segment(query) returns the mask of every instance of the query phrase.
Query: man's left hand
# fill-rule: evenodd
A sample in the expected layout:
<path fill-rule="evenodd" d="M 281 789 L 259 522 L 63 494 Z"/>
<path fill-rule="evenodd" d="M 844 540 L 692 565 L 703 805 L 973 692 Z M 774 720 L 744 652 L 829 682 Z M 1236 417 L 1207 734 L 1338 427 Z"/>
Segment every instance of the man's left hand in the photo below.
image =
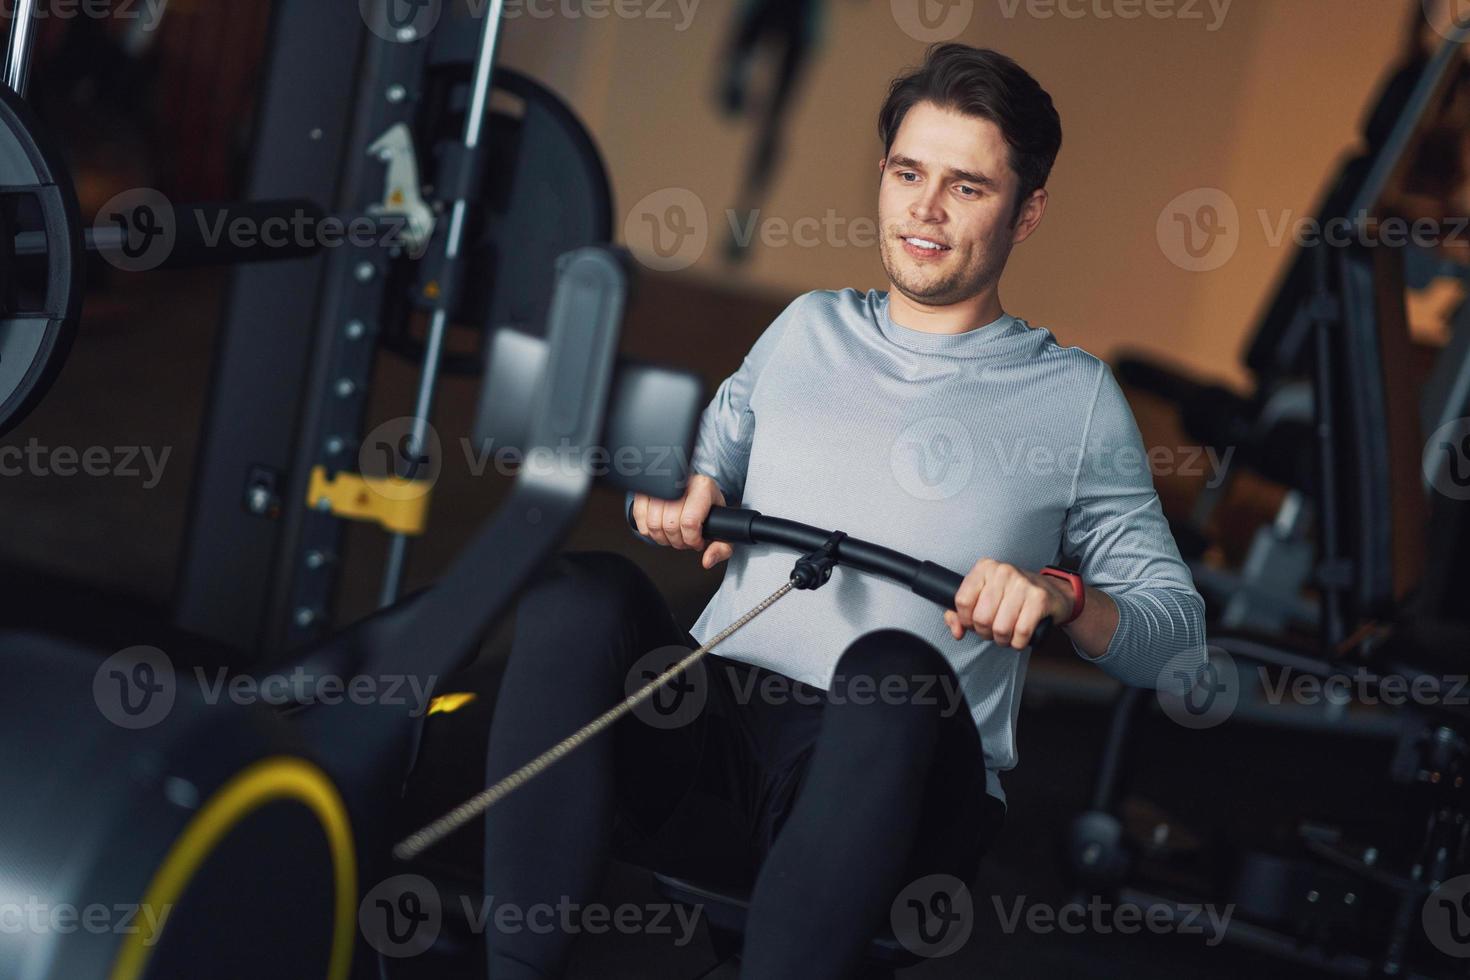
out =
<path fill-rule="evenodd" d="M 971 629 L 984 639 L 1019 650 L 1027 647 L 1038 624 L 1050 615 L 1056 623 L 1066 622 L 1072 618 L 1073 598 L 1070 588 L 1056 578 L 1025 571 L 1013 566 L 987 558 L 979 561 L 966 576 L 956 595 L 954 611 L 945 611 L 944 619 L 955 639 L 959 640 Z"/>

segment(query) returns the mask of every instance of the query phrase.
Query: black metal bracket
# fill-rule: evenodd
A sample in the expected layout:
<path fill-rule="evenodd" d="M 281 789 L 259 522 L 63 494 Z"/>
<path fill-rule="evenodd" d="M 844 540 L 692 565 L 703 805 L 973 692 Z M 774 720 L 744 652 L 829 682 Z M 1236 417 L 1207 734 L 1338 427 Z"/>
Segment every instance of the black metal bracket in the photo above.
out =
<path fill-rule="evenodd" d="M 796 589 L 805 590 L 814 590 L 826 584 L 838 562 L 836 551 L 838 545 L 847 535 L 841 531 L 835 531 L 820 548 L 798 559 L 791 574 L 791 582 Z"/>

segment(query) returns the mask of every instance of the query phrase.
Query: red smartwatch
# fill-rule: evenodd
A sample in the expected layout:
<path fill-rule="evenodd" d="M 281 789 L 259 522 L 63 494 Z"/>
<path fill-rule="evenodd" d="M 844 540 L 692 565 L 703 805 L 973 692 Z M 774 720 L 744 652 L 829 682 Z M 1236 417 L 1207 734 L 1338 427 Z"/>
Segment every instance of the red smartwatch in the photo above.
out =
<path fill-rule="evenodd" d="M 1076 620 L 1082 613 L 1085 603 L 1085 589 L 1082 578 L 1076 570 L 1054 565 L 1049 565 L 1042 569 L 1039 574 L 1065 580 L 1071 587 L 1073 598 L 1073 606 L 1071 618 L 1056 625 L 1063 626 Z"/>

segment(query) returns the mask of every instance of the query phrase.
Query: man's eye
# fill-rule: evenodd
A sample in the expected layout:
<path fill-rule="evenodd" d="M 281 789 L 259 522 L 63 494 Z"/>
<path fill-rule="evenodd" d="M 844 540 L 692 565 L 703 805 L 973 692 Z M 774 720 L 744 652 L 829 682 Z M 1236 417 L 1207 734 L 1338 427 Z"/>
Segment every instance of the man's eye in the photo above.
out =
<path fill-rule="evenodd" d="M 912 182 L 904 178 L 913 177 L 917 178 L 918 175 L 912 172 L 902 171 L 898 173 L 899 179 L 905 182 Z"/>
<path fill-rule="evenodd" d="M 964 185 L 960 185 L 958 189 L 966 196 L 978 196 L 979 192 L 974 188 Z"/>

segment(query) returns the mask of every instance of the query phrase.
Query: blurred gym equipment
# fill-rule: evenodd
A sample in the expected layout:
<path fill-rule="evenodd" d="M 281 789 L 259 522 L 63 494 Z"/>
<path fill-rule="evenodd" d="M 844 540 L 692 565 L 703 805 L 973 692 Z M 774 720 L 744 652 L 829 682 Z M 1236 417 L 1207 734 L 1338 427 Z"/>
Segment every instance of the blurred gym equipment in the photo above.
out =
<path fill-rule="evenodd" d="M 1170 521 L 1177 541 L 1215 622 L 1226 628 L 1272 634 L 1291 628 L 1314 631 L 1321 615 L 1313 588 L 1313 537 L 1322 515 L 1317 507 L 1319 465 L 1313 452 L 1312 333 L 1316 289 L 1313 266 L 1316 246 L 1297 246 L 1242 357 L 1256 384 L 1245 398 L 1221 384 L 1198 380 L 1143 355 L 1120 354 L 1116 371 L 1123 382 L 1173 405 L 1188 436 L 1221 455 L 1233 449 L 1228 477 L 1202 490 L 1189 517 Z M 1444 102 L 1464 87 L 1467 70 L 1460 45 L 1450 41 L 1432 57 L 1413 57 L 1395 68 L 1363 122 L 1362 143 L 1338 169 L 1314 211 L 1315 227 L 1324 229 L 1358 222 L 1379 204 L 1395 171 Z M 1212 524 L 1242 469 L 1286 488 L 1274 521 L 1256 532 L 1242 565 L 1231 571 L 1206 559 Z M 1427 420 L 1455 418 L 1470 372 L 1464 347 L 1470 334 L 1459 329 L 1420 397 Z M 1425 260 L 1415 253 L 1411 273 Z"/>
<path fill-rule="evenodd" d="M 138 647 L 113 656 L 56 635 L 12 631 L 5 636 L 3 713 L 10 753 L 0 771 L 3 887 L 51 907 L 141 909 L 137 931 L 5 930 L 0 939 L 0 978 L 152 977 L 381 976 L 380 951 L 359 927 L 358 906 L 387 870 L 395 805 L 412 764 L 421 720 L 407 699 L 323 700 L 294 688 L 287 704 L 214 702 L 190 670 L 210 666 L 258 687 L 285 676 L 398 685 L 427 693 L 476 654 L 487 629 L 570 529 L 596 481 L 667 498 L 680 494 L 704 392 L 691 374 L 620 361 L 617 349 L 634 268 L 625 252 L 578 239 L 606 237 L 610 204 L 598 154 L 570 114 L 543 87 L 493 68 L 501 8 L 438 35 L 445 47 L 394 42 L 315 0 L 280 2 L 255 188 L 287 196 L 213 210 L 262 222 L 303 208 L 320 220 L 326 201 L 352 214 L 399 218 L 413 239 L 379 247 L 241 249 L 188 240 L 184 208 L 171 213 L 181 232 L 169 261 L 242 262 L 234 308 L 239 327 L 223 344 L 208 447 L 219 453 L 253 453 L 269 435 L 275 461 L 296 449 L 300 469 L 240 466 L 222 505 L 244 519 L 195 528 L 215 546 L 232 531 L 274 547 L 192 555 L 195 572 L 222 591 L 182 596 L 180 619 L 206 629 L 176 633 L 169 653 Z M 397 523 L 403 500 L 424 498 L 430 487 L 396 465 L 421 453 L 422 433 L 409 433 L 386 472 L 371 481 L 345 468 L 370 379 L 372 334 L 392 313 L 404 319 L 421 310 L 431 319 L 424 341 L 395 325 L 396 349 L 424 365 L 417 408 L 426 420 L 451 318 L 491 338 L 510 330 L 538 352 L 509 418 L 496 418 L 492 398 L 478 427 L 496 435 L 512 430 L 523 449 L 667 447 L 672 465 L 602 473 L 586 452 L 550 468 L 521 467 L 505 501 L 437 584 L 329 636 L 330 562 L 311 561 L 347 520 L 369 519 L 401 532 L 422 530 L 422 502 L 411 520 Z M 4 361 L 28 368 L 5 382 L 0 429 L 19 424 L 61 368 L 80 303 L 79 258 L 86 248 L 128 250 L 136 229 L 81 231 L 69 183 L 16 94 L 0 91 L 0 146 L 6 146 L 1 270 L 5 275 Z M 293 516 L 291 573 L 313 573 L 318 615 L 292 617 L 288 651 L 262 620 L 283 521 Z M 354 119 L 354 131 L 318 157 L 326 133 L 302 146 L 303 120 Z M 13 22 L 8 77 L 23 89 L 31 8 Z M 250 407 L 230 412 L 231 386 L 273 378 L 280 416 L 260 411 L 269 395 L 255 389 Z M 296 87 L 306 71 L 319 80 L 323 57 L 358 58 L 361 65 L 326 84 Z M 420 198 L 418 146 L 433 135 L 433 195 Z M 520 99 L 520 114 L 490 108 L 497 85 Z M 39 299 L 11 270 L 40 269 Z M 282 428 L 245 436 L 261 415 Z M 401 549 L 384 594 L 396 598 Z M 316 346 L 299 323 L 320 322 Z M 285 351 L 256 343 L 292 337 Z M 285 412 L 308 433 L 296 442 Z M 148 223 L 169 217 L 169 209 L 150 208 Z M 567 220 L 544 221 L 554 203 Z M 255 627 L 230 636 L 230 622 Z"/>
<path fill-rule="evenodd" d="M 1388 743 L 1387 786 L 1372 790 L 1381 774 L 1365 771 L 1363 794 L 1393 793 L 1396 814 L 1352 823 L 1332 813 L 1305 814 L 1261 836 L 1225 844 L 1202 827 L 1170 816 L 1183 800 L 1129 797 L 1130 734 L 1148 721 L 1143 691 L 1127 690 L 1118 697 L 1089 811 L 1076 818 L 1064 847 L 1079 886 L 1174 916 L 1192 902 L 1234 903 L 1238 911 L 1223 937 L 1313 968 L 1350 976 L 1447 976 L 1457 971 L 1424 940 L 1419 911 L 1436 885 L 1470 868 L 1465 782 L 1470 714 L 1451 697 L 1425 703 L 1393 697 L 1393 683 L 1450 691 L 1470 635 L 1460 567 L 1467 545 L 1466 496 L 1426 490 L 1425 424 L 1470 415 L 1462 381 L 1438 388 L 1433 396 L 1450 402 L 1422 413 L 1423 369 L 1411 348 L 1405 301 L 1405 249 L 1323 245 L 1298 252 L 1284 288 L 1251 349 L 1262 390 L 1248 403 L 1133 361 L 1129 374 L 1179 402 L 1192 433 L 1244 442 L 1254 466 L 1291 456 L 1312 464 L 1304 474 L 1270 470 L 1300 498 L 1290 506 L 1314 514 L 1315 539 L 1293 539 L 1288 578 L 1312 583 L 1318 603 L 1315 636 L 1270 635 L 1287 624 L 1281 604 L 1211 629 L 1212 676 L 1209 684 L 1177 709 L 1172 739 L 1208 737 L 1188 729 L 1251 724 L 1333 732 L 1355 752 Z M 1401 164 L 1426 113 L 1460 63 L 1464 31 L 1421 70 L 1372 156 L 1349 165 L 1360 176 L 1337 184 L 1322 214 L 1345 214 L 1359 227 L 1377 213 L 1387 181 Z M 1315 709 L 1279 696 L 1299 679 L 1361 692 L 1380 710 L 1327 696 Z M 1451 344 L 1437 369 L 1465 375 L 1464 347 Z M 1278 409 L 1292 385 L 1305 392 L 1311 414 Z M 1262 568 L 1279 579 L 1241 582 L 1241 590 L 1287 587 L 1279 568 Z M 1271 447 L 1289 421 L 1297 431 L 1290 454 Z"/>
<path fill-rule="evenodd" d="M 282 710 L 261 702 L 214 704 L 169 661 L 125 651 L 104 664 L 101 654 L 54 638 L 14 633 L 4 640 L 6 738 L 21 749 L 0 770 L 8 807 L 0 839 L 8 879 L 46 907 L 131 906 L 167 916 L 129 935 L 117 930 L 77 935 L 48 930 L 5 932 L 0 977 L 172 977 L 205 967 L 211 976 L 379 976 L 373 938 L 358 930 L 358 906 L 388 873 L 394 807 L 413 757 L 417 718 L 412 699 L 315 700 L 315 690 Z M 362 681 L 428 691 L 474 656 L 481 638 L 536 568 L 555 551 L 593 487 L 594 467 L 522 468 L 509 499 L 435 586 L 259 675 L 238 674 L 264 685 L 269 677 L 335 678 L 344 690 Z M 683 374 L 642 367 L 632 376 L 619 371 L 615 350 L 628 286 L 628 260 L 607 249 L 587 248 L 563 260 L 548 327 L 544 371 L 528 418 L 527 449 L 553 448 L 564 438 L 617 452 L 623 445 L 603 441 L 609 432 L 680 439 L 687 458 L 702 400 L 699 382 Z M 143 679 L 171 704 L 150 720 L 151 693 L 136 706 L 145 723 L 131 730 L 105 709 L 96 685 L 115 677 Z M 682 472 L 617 480 L 662 495 L 677 495 Z"/>

